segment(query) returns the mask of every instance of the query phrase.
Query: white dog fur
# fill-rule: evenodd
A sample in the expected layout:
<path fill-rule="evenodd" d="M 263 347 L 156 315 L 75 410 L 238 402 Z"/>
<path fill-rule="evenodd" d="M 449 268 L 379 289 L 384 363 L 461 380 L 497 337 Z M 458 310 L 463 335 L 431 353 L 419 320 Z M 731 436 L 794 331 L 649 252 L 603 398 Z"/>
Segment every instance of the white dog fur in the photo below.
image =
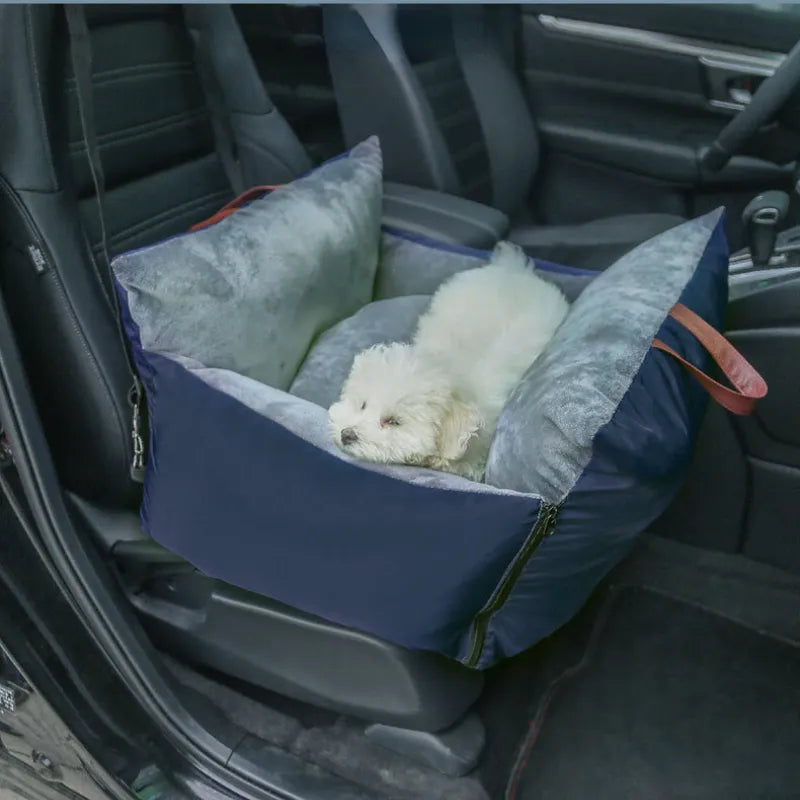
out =
<path fill-rule="evenodd" d="M 349 455 L 372 462 L 417 465 L 459 474 L 473 480 L 482 480 L 497 419 L 511 391 L 544 348 L 570 308 L 560 289 L 534 274 L 523 251 L 512 243 L 500 242 L 485 266 L 456 274 L 437 290 L 426 313 L 420 317 L 412 344 L 377 345 L 356 355 L 339 400 L 330 407 L 329 416 L 335 441 Z"/>

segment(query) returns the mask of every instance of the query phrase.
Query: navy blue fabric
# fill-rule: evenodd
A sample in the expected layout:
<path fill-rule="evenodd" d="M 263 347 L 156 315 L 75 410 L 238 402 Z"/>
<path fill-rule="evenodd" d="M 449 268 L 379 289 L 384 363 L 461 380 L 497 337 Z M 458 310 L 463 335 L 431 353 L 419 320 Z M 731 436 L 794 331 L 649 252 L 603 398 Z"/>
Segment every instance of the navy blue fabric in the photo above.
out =
<path fill-rule="evenodd" d="M 491 254 L 491 251 L 455 244 L 434 239 L 425 235 L 388 225 L 381 225 L 381 230 L 394 236 L 418 243 L 430 248 L 448 252 L 456 253 L 474 257 L 488 259 Z"/>
<path fill-rule="evenodd" d="M 227 395 L 211 387 L 173 361 L 148 353 L 144 379 L 149 404 L 152 442 L 142 514 L 143 529 L 159 543 L 182 556 L 209 575 L 349 627 L 367 631 L 410 648 L 435 650 L 455 657 L 460 634 L 485 601 L 536 520 L 539 501 L 530 497 L 431 489 L 413 485 L 346 463 L 310 444 Z"/>
<path fill-rule="evenodd" d="M 555 532 L 543 541 L 527 564 L 502 608 L 492 617 L 478 667 L 483 668 L 526 649 L 564 624 L 576 613 L 602 578 L 628 553 L 638 535 L 663 512 L 676 493 L 685 474 L 708 399 L 707 394 L 673 357 L 652 348 L 610 422 L 599 431 L 593 442 L 593 456 L 561 508 Z M 718 330 L 722 328 L 728 290 L 728 249 L 722 220 L 712 235 L 696 271 L 679 299 Z M 671 318 L 665 319 L 658 336 L 690 362 L 707 371 L 710 358 L 694 336 Z M 461 654 L 463 658 L 471 646 L 470 635 L 463 636 Z"/>

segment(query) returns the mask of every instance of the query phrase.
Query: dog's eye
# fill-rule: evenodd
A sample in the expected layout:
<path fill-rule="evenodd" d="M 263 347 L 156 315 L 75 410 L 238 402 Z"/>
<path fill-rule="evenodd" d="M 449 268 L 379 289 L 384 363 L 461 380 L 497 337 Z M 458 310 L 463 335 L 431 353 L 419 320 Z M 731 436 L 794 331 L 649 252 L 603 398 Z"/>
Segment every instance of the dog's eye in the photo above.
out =
<path fill-rule="evenodd" d="M 395 417 L 389 417 L 382 420 L 382 424 L 385 425 L 396 426 L 400 425 L 400 421 Z"/>
<path fill-rule="evenodd" d="M 361 410 L 365 410 L 366 406 L 366 401 L 363 401 L 361 405 Z"/>

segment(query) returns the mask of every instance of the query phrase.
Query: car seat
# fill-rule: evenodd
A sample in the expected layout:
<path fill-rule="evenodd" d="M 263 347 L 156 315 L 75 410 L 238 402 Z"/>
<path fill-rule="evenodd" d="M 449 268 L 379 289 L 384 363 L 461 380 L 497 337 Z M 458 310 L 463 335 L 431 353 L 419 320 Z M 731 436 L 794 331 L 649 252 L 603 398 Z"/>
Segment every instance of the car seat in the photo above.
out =
<path fill-rule="evenodd" d="M 602 269 L 639 243 L 682 222 L 681 217 L 660 213 L 627 214 L 598 219 L 580 224 L 548 225 L 530 223 L 529 197 L 541 163 L 535 123 L 512 65 L 502 17 L 480 6 L 376 5 L 333 5 L 324 7 L 324 35 L 345 138 L 349 146 L 375 133 L 380 137 L 384 155 L 384 169 L 387 180 L 398 180 L 468 198 L 497 208 L 510 216 L 513 226 L 507 237 L 523 246 L 534 257 L 591 269 Z"/>

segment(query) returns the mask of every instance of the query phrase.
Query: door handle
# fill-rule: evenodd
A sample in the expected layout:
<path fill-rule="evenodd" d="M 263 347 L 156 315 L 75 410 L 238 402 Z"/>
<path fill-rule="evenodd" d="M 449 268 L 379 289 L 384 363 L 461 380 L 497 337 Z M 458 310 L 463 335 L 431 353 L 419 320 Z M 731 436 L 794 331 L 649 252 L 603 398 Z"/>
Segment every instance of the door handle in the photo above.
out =
<path fill-rule="evenodd" d="M 753 64 L 738 63 L 733 60 L 723 60 L 701 57 L 700 62 L 704 70 L 708 102 L 711 107 L 731 111 L 740 111 L 746 107 L 760 84 L 774 72 L 770 69 L 757 66 Z"/>

